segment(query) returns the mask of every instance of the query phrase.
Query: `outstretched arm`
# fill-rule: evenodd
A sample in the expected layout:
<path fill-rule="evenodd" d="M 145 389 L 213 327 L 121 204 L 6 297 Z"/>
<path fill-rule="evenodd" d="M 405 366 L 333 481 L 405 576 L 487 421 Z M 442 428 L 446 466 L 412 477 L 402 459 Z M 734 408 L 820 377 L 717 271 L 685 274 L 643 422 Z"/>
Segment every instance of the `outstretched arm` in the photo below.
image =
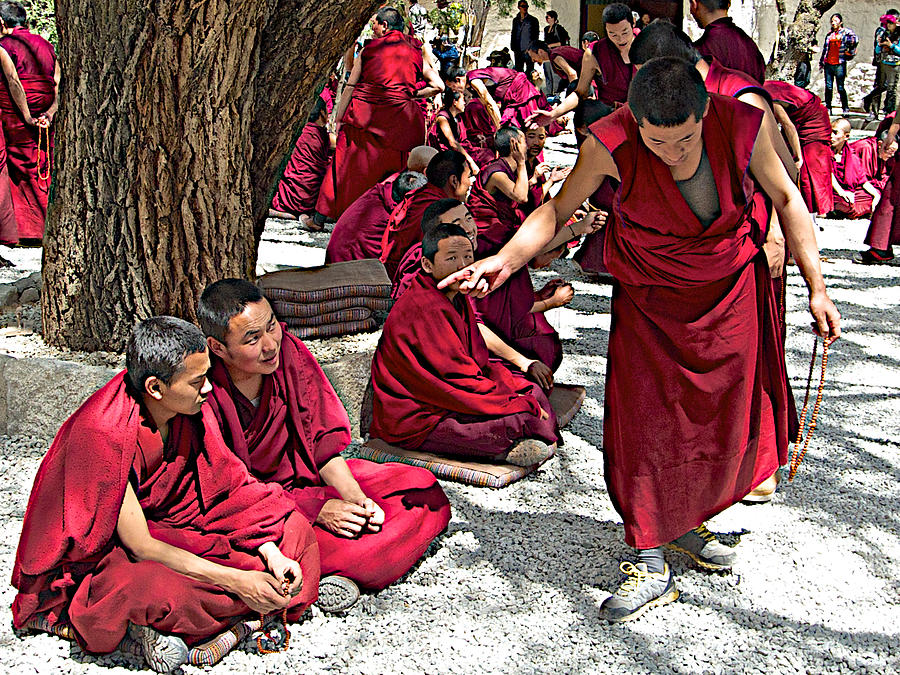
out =
<path fill-rule="evenodd" d="M 491 121 L 495 129 L 499 129 L 501 125 L 501 112 L 498 105 L 488 91 L 481 79 L 475 79 L 470 82 L 470 85 L 485 107 L 491 119 Z"/>
<path fill-rule="evenodd" d="M 562 102 L 551 111 L 536 111 L 524 120 L 527 127 L 547 126 L 567 113 L 575 109 L 578 105 L 579 101 L 588 97 L 590 93 L 594 75 L 600 72 L 599 63 L 590 51 L 585 51 L 582 60 L 581 72 L 578 78 L 578 83 L 575 90 L 566 96 Z"/>
<path fill-rule="evenodd" d="M 795 164 L 798 170 L 802 167 L 803 161 L 802 148 L 799 139 L 799 135 L 796 127 L 790 119 L 784 107 L 779 103 L 775 101 L 773 109 L 776 120 L 781 126 L 782 133 L 786 139 L 795 158 Z"/>

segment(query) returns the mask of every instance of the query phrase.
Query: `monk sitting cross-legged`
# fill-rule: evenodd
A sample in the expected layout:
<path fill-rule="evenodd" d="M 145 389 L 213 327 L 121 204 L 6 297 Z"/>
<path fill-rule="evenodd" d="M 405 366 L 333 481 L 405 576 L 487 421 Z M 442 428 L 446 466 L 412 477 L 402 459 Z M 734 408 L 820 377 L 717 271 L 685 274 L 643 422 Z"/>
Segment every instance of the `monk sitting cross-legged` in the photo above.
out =
<path fill-rule="evenodd" d="M 198 328 L 174 317 L 153 317 L 136 326 L 127 346 L 126 369 L 93 395 L 65 422 L 40 466 L 28 504 L 11 582 L 19 590 L 12 607 L 15 628 L 42 626 L 54 629 L 66 624 L 82 647 L 90 653 L 112 653 L 128 633 L 140 644 L 148 666 L 159 672 L 169 672 L 188 660 L 188 648 L 230 628 L 239 617 L 287 609 L 289 617 L 297 619 L 316 598 L 319 575 L 316 539 L 280 486 L 257 482 L 225 444 L 214 417 L 204 403 L 210 391 L 206 340 Z"/>
<path fill-rule="evenodd" d="M 300 340 L 286 332 L 257 286 L 243 280 L 225 279 L 210 285 L 201 296 L 198 314 L 213 355 L 210 403 L 233 450 L 254 476 L 268 484 L 281 484 L 313 528 L 318 541 L 323 580 L 319 591 L 328 598 L 331 611 L 346 609 L 358 599 L 356 584 L 371 589 L 382 589 L 406 573 L 450 520 L 450 504 L 430 471 L 398 464 L 379 464 L 360 459 L 344 460 L 339 453 L 350 443 L 349 421 L 343 406 L 313 356 Z"/>
<path fill-rule="evenodd" d="M 373 418 L 369 435 L 400 447 L 446 455 L 503 461 L 524 466 L 535 465 L 553 455 L 550 445 L 557 440 L 555 416 L 540 387 L 530 383 L 500 363 L 489 360 L 488 348 L 477 326 L 472 303 L 453 286 L 438 291 L 436 281 L 474 261 L 473 246 L 465 231 L 457 224 L 441 224 L 426 233 L 422 243 L 422 269 L 396 303 L 385 324 L 372 364 Z"/>

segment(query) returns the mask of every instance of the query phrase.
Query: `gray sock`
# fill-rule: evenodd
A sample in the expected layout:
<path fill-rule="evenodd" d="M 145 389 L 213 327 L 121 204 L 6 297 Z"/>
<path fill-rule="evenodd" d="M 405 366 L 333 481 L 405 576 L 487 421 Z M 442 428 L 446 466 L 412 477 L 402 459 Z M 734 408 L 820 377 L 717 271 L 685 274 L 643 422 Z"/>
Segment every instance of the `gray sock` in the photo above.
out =
<path fill-rule="evenodd" d="M 638 549 L 638 563 L 646 563 L 648 571 L 652 573 L 662 573 L 665 568 L 665 563 L 662 546 L 648 549 Z"/>

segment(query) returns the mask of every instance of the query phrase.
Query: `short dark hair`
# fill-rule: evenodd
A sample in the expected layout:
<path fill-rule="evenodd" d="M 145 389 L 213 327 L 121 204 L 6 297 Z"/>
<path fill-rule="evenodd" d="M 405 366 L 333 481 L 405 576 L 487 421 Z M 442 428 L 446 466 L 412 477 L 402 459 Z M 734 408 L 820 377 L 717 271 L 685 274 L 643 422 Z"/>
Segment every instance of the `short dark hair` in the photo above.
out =
<path fill-rule="evenodd" d="M 447 212 L 463 204 L 461 201 L 451 198 L 444 198 L 434 202 L 427 207 L 424 212 L 421 223 L 421 230 L 423 235 L 436 227 L 440 222 L 441 217 Z"/>
<path fill-rule="evenodd" d="M 601 101 L 592 99 L 586 99 L 579 104 L 574 113 L 573 124 L 575 128 L 588 127 L 596 121 L 614 112 L 615 108 L 606 104 Z"/>
<path fill-rule="evenodd" d="M 842 23 L 843 22 L 843 18 L 841 14 L 839 13 L 834 13 L 829 17 L 832 18 L 837 17 L 841 22 Z"/>
<path fill-rule="evenodd" d="M 731 0 L 697 0 L 700 4 L 704 6 L 708 11 L 727 10 L 730 8 Z"/>
<path fill-rule="evenodd" d="M 702 118 L 708 99 L 708 94 L 703 80 L 695 66 L 682 59 L 673 57 L 663 57 L 650 60 L 639 69 L 632 80 L 628 94 L 628 104 L 638 124 L 642 127 L 645 120 L 655 126 L 671 127 L 683 124 L 692 114 L 697 122 Z"/>
<path fill-rule="evenodd" d="M 537 52 L 543 50 L 549 55 L 550 49 L 546 42 L 539 40 L 535 40 L 529 46 L 527 50 Z"/>
<path fill-rule="evenodd" d="M 509 125 L 504 125 L 494 133 L 494 147 L 500 157 L 508 157 L 511 153 L 513 139 L 519 136 L 523 131 L 517 127 Z"/>
<path fill-rule="evenodd" d="M 422 173 L 405 169 L 394 181 L 391 190 L 391 195 L 394 202 L 399 202 L 409 193 L 423 186 L 427 183 L 427 179 Z"/>
<path fill-rule="evenodd" d="M 27 26 L 27 15 L 24 6 L 18 2 L 8 1 L 0 2 L 0 20 L 8 27 Z"/>
<path fill-rule="evenodd" d="M 602 13 L 602 22 L 604 26 L 611 24 L 616 24 L 626 20 L 633 26 L 634 24 L 634 19 L 631 8 L 623 3 L 611 3 L 605 7 Z"/>
<path fill-rule="evenodd" d="M 187 356 L 205 351 L 207 347 L 206 339 L 198 327 L 182 319 L 170 316 L 155 316 L 140 322 L 133 329 L 126 348 L 126 366 L 128 383 L 136 393 L 143 394 L 146 380 L 153 376 L 168 385 L 174 376 L 184 368 L 184 361 Z"/>
<path fill-rule="evenodd" d="M 558 21 L 558 13 L 554 10 L 549 10 L 546 12 L 546 16 Z"/>
<path fill-rule="evenodd" d="M 593 31 L 587 31 L 582 35 L 581 40 L 582 42 L 587 41 L 592 43 L 597 41 L 600 39 L 598 34 Z"/>
<path fill-rule="evenodd" d="M 465 69 L 460 66 L 456 65 L 450 65 L 443 74 L 443 80 L 453 80 L 466 76 L 467 72 Z"/>
<path fill-rule="evenodd" d="M 387 24 L 389 30 L 398 30 L 402 31 L 404 27 L 404 23 L 401 13 L 396 9 L 392 7 L 383 7 L 376 12 L 375 18 L 378 23 Z"/>
<path fill-rule="evenodd" d="M 308 123 L 317 122 L 321 114 L 327 110 L 326 103 L 321 97 L 317 96 L 314 102 L 307 119 Z"/>
<path fill-rule="evenodd" d="M 224 343 L 227 335 L 230 320 L 243 312 L 247 305 L 261 301 L 264 297 L 259 287 L 249 281 L 233 278 L 226 278 L 213 283 L 206 288 L 201 295 L 198 307 L 198 319 L 203 331 L 206 335 Z"/>
<path fill-rule="evenodd" d="M 438 246 L 440 241 L 453 237 L 459 236 L 464 238 L 471 243 L 468 235 L 462 227 L 454 223 L 442 223 L 425 233 L 422 244 L 422 256 L 433 263 L 435 256 L 438 251 Z"/>
<path fill-rule="evenodd" d="M 462 94 L 455 91 L 447 90 L 442 93 L 442 109 L 449 109 L 451 105 L 457 101 L 458 99 L 463 98 Z"/>
<path fill-rule="evenodd" d="M 667 21 L 656 20 L 643 29 L 634 39 L 629 51 L 629 59 L 633 65 L 642 65 L 653 58 L 668 56 L 681 58 L 693 64 L 700 60 L 700 55 L 693 46 L 691 40 L 683 31 Z"/>
<path fill-rule="evenodd" d="M 895 9 L 890 9 L 885 12 L 886 15 L 899 16 L 900 16 L 900 11 L 899 11 Z"/>
<path fill-rule="evenodd" d="M 444 188 L 448 183 L 451 176 L 461 179 L 467 167 L 466 159 L 464 154 L 456 150 L 448 149 L 439 152 L 431 159 L 425 170 L 425 174 L 429 182 L 440 188 Z"/>

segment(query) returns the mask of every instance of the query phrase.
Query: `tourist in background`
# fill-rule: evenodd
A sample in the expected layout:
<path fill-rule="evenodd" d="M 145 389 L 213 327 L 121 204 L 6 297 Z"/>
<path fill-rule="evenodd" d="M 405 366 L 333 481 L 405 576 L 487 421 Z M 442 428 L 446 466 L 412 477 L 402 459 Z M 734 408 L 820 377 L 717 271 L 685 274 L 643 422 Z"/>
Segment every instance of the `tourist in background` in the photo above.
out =
<path fill-rule="evenodd" d="M 516 70 L 527 73 L 533 69 L 533 63 L 527 53 L 529 47 L 534 41 L 539 39 L 539 26 L 538 19 L 528 13 L 528 4 L 525 0 L 521 0 L 518 4 L 518 14 L 514 17 L 512 25 L 510 47 L 514 55 L 515 65 Z"/>
<path fill-rule="evenodd" d="M 570 43 L 570 38 L 568 33 L 564 27 L 558 23 L 558 13 L 553 10 L 547 11 L 545 19 L 547 24 L 544 28 L 544 41 L 550 49 L 562 46 L 568 46 Z M 545 84 L 545 93 L 550 96 L 558 92 L 561 86 L 561 78 L 554 70 L 550 61 L 543 64 Z"/>
<path fill-rule="evenodd" d="M 820 58 L 820 67 L 824 69 L 825 79 L 825 104 L 830 114 L 834 87 L 836 83 L 841 103 L 843 114 L 847 114 L 849 110 L 848 98 L 844 83 L 846 78 L 847 62 L 855 56 L 858 43 L 858 38 L 852 30 L 843 26 L 841 14 L 837 13 L 831 15 L 831 30 L 826 37 L 825 42 Z"/>

